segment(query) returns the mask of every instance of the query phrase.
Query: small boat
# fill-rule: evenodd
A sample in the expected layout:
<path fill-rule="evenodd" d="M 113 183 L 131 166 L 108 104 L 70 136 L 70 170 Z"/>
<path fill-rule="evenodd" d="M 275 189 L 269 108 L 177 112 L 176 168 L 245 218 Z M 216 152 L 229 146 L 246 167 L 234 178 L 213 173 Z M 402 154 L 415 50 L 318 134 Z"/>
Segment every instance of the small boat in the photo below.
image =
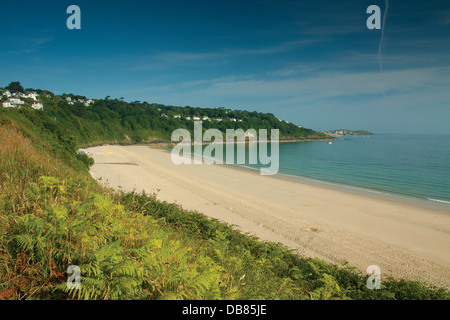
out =
<path fill-rule="evenodd" d="M 330 145 L 334 142 L 329 141 L 331 142 L 328 142 L 329 146 Z"/>

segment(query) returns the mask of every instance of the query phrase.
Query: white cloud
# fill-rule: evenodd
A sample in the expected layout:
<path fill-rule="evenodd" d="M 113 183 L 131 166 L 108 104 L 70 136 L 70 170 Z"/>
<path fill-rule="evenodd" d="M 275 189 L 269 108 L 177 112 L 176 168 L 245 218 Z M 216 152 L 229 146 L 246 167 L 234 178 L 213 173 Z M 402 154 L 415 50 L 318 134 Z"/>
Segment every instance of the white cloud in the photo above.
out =
<path fill-rule="evenodd" d="M 176 84 L 163 87 L 164 91 L 173 97 L 177 96 L 184 97 L 195 96 L 212 99 L 211 103 L 231 97 L 252 98 L 259 101 L 263 98 L 297 97 L 306 101 L 318 99 L 326 99 L 335 97 L 360 95 L 381 94 L 383 91 L 408 94 L 412 92 L 428 90 L 444 90 L 450 86 L 450 67 L 444 68 L 433 68 L 413 69 L 397 71 L 348 73 L 331 72 L 322 73 L 317 76 L 301 79 L 256 79 L 252 78 L 248 79 L 226 78 Z M 161 87 L 151 87 L 146 90 L 159 91 Z"/>

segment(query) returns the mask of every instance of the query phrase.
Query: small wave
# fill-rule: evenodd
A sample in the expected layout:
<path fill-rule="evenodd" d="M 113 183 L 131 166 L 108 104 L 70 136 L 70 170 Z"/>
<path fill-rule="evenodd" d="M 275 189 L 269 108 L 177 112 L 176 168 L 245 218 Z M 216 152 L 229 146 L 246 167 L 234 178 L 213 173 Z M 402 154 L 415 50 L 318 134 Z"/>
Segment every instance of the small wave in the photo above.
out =
<path fill-rule="evenodd" d="M 441 203 L 450 204 L 450 201 L 441 200 L 437 199 L 427 198 L 428 200 L 437 202 Z"/>

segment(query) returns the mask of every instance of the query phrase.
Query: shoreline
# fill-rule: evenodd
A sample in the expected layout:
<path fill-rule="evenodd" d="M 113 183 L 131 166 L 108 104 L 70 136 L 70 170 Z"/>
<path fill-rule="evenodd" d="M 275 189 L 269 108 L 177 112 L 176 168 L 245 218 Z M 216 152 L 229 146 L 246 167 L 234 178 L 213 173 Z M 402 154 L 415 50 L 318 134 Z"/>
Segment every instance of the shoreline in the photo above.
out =
<path fill-rule="evenodd" d="M 385 191 L 366 188 L 362 187 L 354 186 L 347 184 L 328 181 L 315 179 L 307 177 L 291 175 L 281 173 L 277 173 L 277 178 L 291 180 L 306 184 L 330 189 L 377 199 L 387 201 L 408 205 L 438 212 L 445 214 L 450 214 L 450 204 L 448 204 L 398 193 L 389 193 Z"/>
<path fill-rule="evenodd" d="M 128 141 L 117 141 L 103 142 L 88 144 L 81 144 L 80 149 L 84 149 L 96 147 L 113 145 L 124 146 L 149 146 L 156 145 L 156 146 L 175 145 L 181 143 L 169 140 L 162 140 L 154 139 L 156 140 L 136 142 Z M 333 137 L 321 137 L 299 138 L 280 138 L 278 142 L 281 143 L 307 142 L 315 142 L 324 141 L 322 142 L 344 140 L 341 138 Z M 212 143 L 208 141 L 206 141 L 201 143 L 204 145 Z M 234 141 L 235 144 L 244 142 L 238 141 Z M 223 140 L 223 144 L 227 143 L 226 140 Z M 194 145 L 194 141 L 192 141 L 190 145 Z M 248 143 L 247 139 L 244 143 Z M 265 141 L 270 143 L 270 140 Z"/>
<path fill-rule="evenodd" d="M 446 212 L 428 207 L 424 208 L 407 203 L 391 201 L 383 195 L 382 199 L 365 194 L 358 194 L 361 190 L 349 192 L 341 187 L 334 189 L 319 182 L 309 183 L 285 176 L 260 176 L 258 171 L 233 165 L 194 165 L 176 166 L 170 162 L 170 153 L 159 145 L 148 146 L 103 146 L 89 149 L 97 163 L 91 168 L 91 175 L 97 180 L 101 178 L 113 189 L 152 193 L 156 191 L 159 200 L 180 204 L 185 209 L 194 210 L 232 225 L 242 232 L 254 235 L 263 241 L 280 242 L 304 256 L 315 257 L 334 263 L 344 260 L 364 273 L 369 265 L 378 265 L 384 275 L 421 281 L 450 289 L 450 255 L 448 251 L 450 244 L 450 215 Z"/>

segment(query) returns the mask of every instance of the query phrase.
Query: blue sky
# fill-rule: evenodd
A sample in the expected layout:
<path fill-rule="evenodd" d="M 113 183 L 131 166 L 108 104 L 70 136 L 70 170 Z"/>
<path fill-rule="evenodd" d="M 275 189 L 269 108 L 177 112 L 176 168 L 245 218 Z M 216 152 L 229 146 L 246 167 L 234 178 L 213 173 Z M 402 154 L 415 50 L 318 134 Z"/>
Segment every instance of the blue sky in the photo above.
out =
<path fill-rule="evenodd" d="M 6 86 L 12 81 L 20 81 L 24 87 L 47 89 L 57 94 L 70 93 L 84 95 L 91 98 L 124 97 L 126 101 L 145 101 L 179 106 L 218 107 L 274 113 L 278 118 L 318 130 L 343 128 L 366 129 L 379 133 L 450 133 L 450 1 L 389 1 L 381 46 L 382 30 L 370 30 L 366 27 L 367 7 L 374 4 L 380 6 L 383 19 L 386 6 L 385 0 L 323 1 L 274 1 L 270 0 L 186 1 L 78 1 L 21 1 L 2 3 L 0 46 L 0 86 Z M 73 3 L 81 8 L 81 30 L 68 30 L 66 8 Z"/>

